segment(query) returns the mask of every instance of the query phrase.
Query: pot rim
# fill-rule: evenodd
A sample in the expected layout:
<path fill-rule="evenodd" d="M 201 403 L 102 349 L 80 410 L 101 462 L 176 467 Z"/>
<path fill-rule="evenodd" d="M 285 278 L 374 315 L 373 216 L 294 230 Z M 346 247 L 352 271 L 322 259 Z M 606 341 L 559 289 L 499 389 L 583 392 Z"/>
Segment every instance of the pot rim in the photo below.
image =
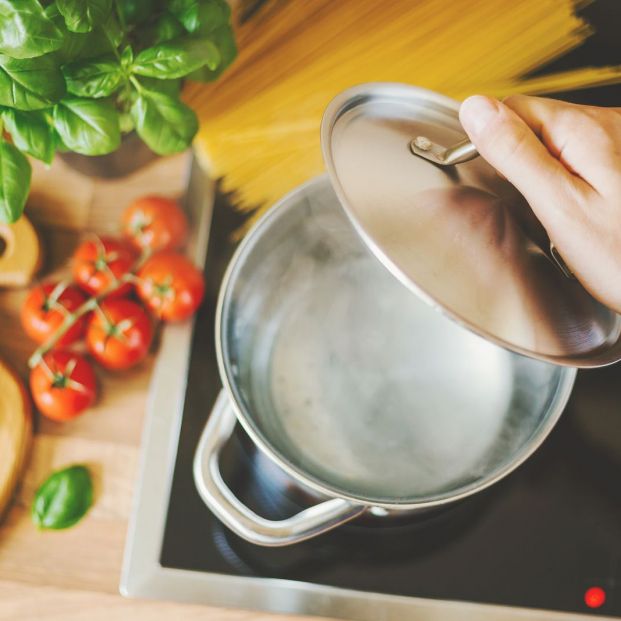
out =
<path fill-rule="evenodd" d="M 529 441 L 521 448 L 507 464 L 491 476 L 483 477 L 453 492 L 425 497 L 415 503 L 396 500 L 388 502 L 370 499 L 346 493 L 324 482 L 292 463 L 272 444 L 255 423 L 252 417 L 241 404 L 223 349 L 224 335 L 224 324 L 223 320 L 225 305 L 237 274 L 244 264 L 243 257 L 261 234 L 282 211 L 290 206 L 295 197 L 306 192 L 311 188 L 329 181 L 328 175 L 324 173 L 298 186 L 275 203 L 249 230 L 231 257 L 220 286 L 215 319 L 215 338 L 216 354 L 220 377 L 238 421 L 251 439 L 264 454 L 297 482 L 329 498 L 339 498 L 367 507 L 380 507 L 387 510 L 413 510 L 440 506 L 466 498 L 491 486 L 511 473 L 529 458 L 547 438 L 563 412 L 572 391 L 577 372 L 576 368 L 558 365 L 560 375 L 548 414 Z M 529 357 L 508 350 L 515 356 Z"/>

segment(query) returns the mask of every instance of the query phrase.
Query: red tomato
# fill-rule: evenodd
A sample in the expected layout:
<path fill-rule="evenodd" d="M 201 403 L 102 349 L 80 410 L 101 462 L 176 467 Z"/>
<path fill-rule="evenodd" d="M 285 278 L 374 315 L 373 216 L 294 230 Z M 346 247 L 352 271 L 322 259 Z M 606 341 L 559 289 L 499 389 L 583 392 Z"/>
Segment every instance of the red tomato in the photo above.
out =
<path fill-rule="evenodd" d="M 30 372 L 30 387 L 33 398 L 37 407 L 41 413 L 52 420 L 65 421 L 75 418 L 95 402 L 97 392 L 95 375 L 92 367 L 85 358 L 78 354 L 69 351 L 55 350 L 45 355 L 42 361 Z"/>
<path fill-rule="evenodd" d="M 202 272 L 195 267 L 191 261 L 181 254 L 170 252 L 161 252 L 148 259 L 139 272 L 137 290 L 141 298 L 155 314 L 165 321 L 179 321 L 190 317 L 197 309 L 203 297 L 205 288 Z"/>
<path fill-rule="evenodd" d="M 44 343 L 60 327 L 66 316 L 81 306 L 86 300 L 85 295 L 76 287 L 65 282 L 48 282 L 34 287 L 29 293 L 21 310 L 21 323 L 28 336 L 39 343 Z M 81 316 L 58 342 L 58 347 L 66 346 L 80 339 L 84 334 L 86 325 L 85 318 Z"/>
<path fill-rule="evenodd" d="M 153 332 L 150 318 L 142 307 L 137 303 L 124 299 L 105 300 L 94 313 L 89 323 L 87 334 L 87 345 L 94 358 L 106 368 L 114 370 L 126 369 L 140 362 L 147 354 L 152 340 Z"/>
<path fill-rule="evenodd" d="M 76 250 L 73 256 L 73 276 L 78 285 L 91 295 L 98 295 L 131 270 L 136 260 L 136 255 L 133 249 L 123 242 L 110 237 L 103 237 L 83 242 Z M 131 291 L 131 283 L 125 283 L 109 295 L 112 297 L 120 297 L 127 294 Z"/>
<path fill-rule="evenodd" d="M 146 196 L 133 202 L 123 213 L 122 222 L 123 231 L 127 238 L 139 249 L 148 248 L 155 251 L 181 248 L 186 241 L 188 233 L 188 223 L 185 215 L 175 200 L 159 196 Z"/>

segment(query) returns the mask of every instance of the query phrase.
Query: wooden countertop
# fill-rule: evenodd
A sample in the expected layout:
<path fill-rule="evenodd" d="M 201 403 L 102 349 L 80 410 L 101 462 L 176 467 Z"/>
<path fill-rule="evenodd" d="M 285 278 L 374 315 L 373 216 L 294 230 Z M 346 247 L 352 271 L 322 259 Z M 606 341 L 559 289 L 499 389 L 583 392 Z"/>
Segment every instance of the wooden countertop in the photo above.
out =
<path fill-rule="evenodd" d="M 102 396 L 95 407 L 73 422 L 61 424 L 37 417 L 36 432 L 28 465 L 15 501 L 0 527 L 0 620 L 22 621 L 127 620 L 180 620 L 259 621 L 294 618 L 261 613 L 167 603 L 124 599 L 118 593 L 122 557 L 138 460 L 148 384 L 153 364 L 153 354 L 140 368 L 117 375 L 98 370 Z M 180 195 L 183 191 L 188 155 L 159 160 L 124 180 L 104 181 L 87 178 L 76 173 L 57 159 L 50 169 L 35 164 L 32 194 L 26 211 L 42 236 L 46 252 L 42 277 L 66 272 L 69 257 L 83 234 L 87 231 L 117 233 L 120 212 L 132 199 L 147 192 Z M 31 522 L 29 512 L 34 491 L 51 471 L 76 462 L 87 463 L 95 476 L 96 502 L 84 520 L 69 530 L 39 532 Z M 0 354 L 27 380 L 26 360 L 35 347 L 20 328 L 19 311 L 27 290 L 0 291 Z"/>

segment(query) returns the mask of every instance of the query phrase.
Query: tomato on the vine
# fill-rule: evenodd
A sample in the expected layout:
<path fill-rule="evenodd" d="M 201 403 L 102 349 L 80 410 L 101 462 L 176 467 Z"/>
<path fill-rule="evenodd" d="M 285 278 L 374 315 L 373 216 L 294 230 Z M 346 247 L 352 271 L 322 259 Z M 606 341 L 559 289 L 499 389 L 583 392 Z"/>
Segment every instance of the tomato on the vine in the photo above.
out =
<path fill-rule="evenodd" d="M 122 241 L 107 236 L 85 241 L 77 248 L 73 256 L 73 276 L 78 285 L 88 293 L 92 295 L 98 295 L 111 286 L 130 271 L 136 260 L 136 253 L 131 247 Z M 131 292 L 132 284 L 125 282 L 107 297 L 120 297 Z"/>
<path fill-rule="evenodd" d="M 188 234 L 188 224 L 184 213 L 175 200 L 159 196 L 146 196 L 133 202 L 123 213 L 122 222 L 123 231 L 126 236 L 137 248 L 142 249 L 148 248 L 155 251 L 181 248 L 185 242 Z"/>
<path fill-rule="evenodd" d="M 153 332 L 150 318 L 140 305 L 127 299 L 113 299 L 104 301 L 94 312 L 87 329 L 87 345 L 92 356 L 107 369 L 116 370 L 126 369 L 140 362 L 147 354 L 152 340 Z"/>
<path fill-rule="evenodd" d="M 32 370 L 30 374 L 30 387 L 33 398 L 37 407 L 42 414 L 51 419 L 58 421 L 66 421 L 75 418 L 95 402 L 97 391 L 96 377 L 92 367 L 84 357 L 73 352 L 61 350 L 55 350 L 46 354 L 40 362 Z"/>
<path fill-rule="evenodd" d="M 43 343 L 50 338 L 63 322 L 67 316 L 76 310 L 85 302 L 86 298 L 80 289 L 65 282 L 47 282 L 34 287 L 29 293 L 21 309 L 20 318 L 23 327 L 28 336 L 38 343 Z M 80 339 L 84 334 L 86 325 L 85 318 L 81 317 L 74 323 L 58 342 L 59 347 L 66 346 Z"/>
<path fill-rule="evenodd" d="M 205 286 L 202 273 L 191 261 L 181 254 L 170 252 L 161 252 L 148 259 L 138 273 L 137 290 L 140 297 L 157 316 L 166 321 L 179 321 L 187 318 L 194 314 L 203 298 Z"/>

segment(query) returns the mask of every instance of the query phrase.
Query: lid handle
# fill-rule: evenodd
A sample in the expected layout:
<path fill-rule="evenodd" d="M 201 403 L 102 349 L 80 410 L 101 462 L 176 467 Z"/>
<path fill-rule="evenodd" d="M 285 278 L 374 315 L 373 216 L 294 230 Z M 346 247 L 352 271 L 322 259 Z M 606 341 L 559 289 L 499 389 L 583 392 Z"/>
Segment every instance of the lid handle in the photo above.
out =
<path fill-rule="evenodd" d="M 425 136 L 420 135 L 415 137 L 410 143 L 410 149 L 413 154 L 423 158 L 433 163 L 443 166 L 450 166 L 469 161 L 475 158 L 479 155 L 473 143 L 467 138 L 462 140 L 447 148 L 435 143 Z"/>

